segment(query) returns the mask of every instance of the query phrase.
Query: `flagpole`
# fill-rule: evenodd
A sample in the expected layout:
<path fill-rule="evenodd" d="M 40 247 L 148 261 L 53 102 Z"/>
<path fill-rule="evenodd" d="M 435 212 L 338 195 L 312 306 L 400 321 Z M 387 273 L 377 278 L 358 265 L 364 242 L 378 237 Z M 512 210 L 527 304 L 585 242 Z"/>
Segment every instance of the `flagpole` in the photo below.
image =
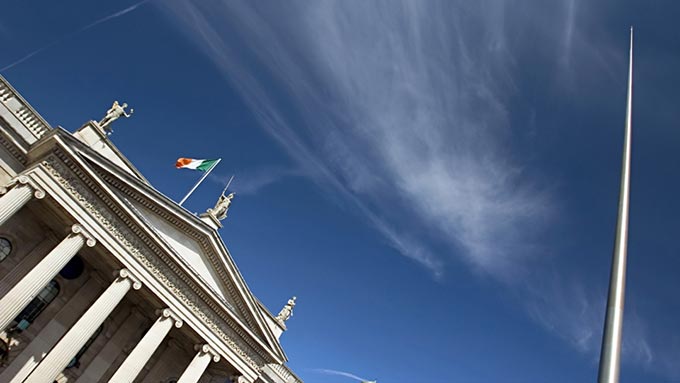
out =
<path fill-rule="evenodd" d="M 629 68 L 624 146 L 622 164 L 621 183 L 616 235 L 613 255 L 607 308 L 600 359 L 598 381 L 600 383 L 619 383 L 620 358 L 622 339 L 622 331 L 625 295 L 629 209 L 632 120 L 633 45 L 633 30 L 631 26 L 630 37 Z"/>
<path fill-rule="evenodd" d="M 222 193 L 223 196 L 224 194 L 225 193 L 232 182 L 234 178 L 234 175 L 232 175 L 230 179 L 226 185 Z"/>
<path fill-rule="evenodd" d="M 220 159 L 217 159 L 215 163 L 211 166 L 199 180 L 187 194 L 178 204 L 178 205 L 182 206 L 182 205 L 203 181 L 209 174 L 219 163 L 221 161 L 221 157 Z"/>

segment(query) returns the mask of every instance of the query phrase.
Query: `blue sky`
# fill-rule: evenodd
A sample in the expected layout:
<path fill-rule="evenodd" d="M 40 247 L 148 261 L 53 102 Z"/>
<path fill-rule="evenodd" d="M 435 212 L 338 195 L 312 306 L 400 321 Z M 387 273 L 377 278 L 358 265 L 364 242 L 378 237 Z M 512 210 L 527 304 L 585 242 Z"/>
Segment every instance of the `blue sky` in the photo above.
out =
<path fill-rule="evenodd" d="M 680 59 L 676 23 L 680 5 L 672 1 L 390 1 L 296 1 L 154 0 L 142 2 L 33 1 L 4 5 L 0 18 L 0 71 L 51 124 L 73 131 L 89 119 L 100 119 L 113 100 L 129 103 L 136 110 L 132 119 L 117 122 L 112 140 L 161 192 L 179 201 L 198 175 L 173 169 L 176 157 L 224 158 L 214 174 L 185 205 L 198 213 L 211 206 L 232 173 L 237 196 L 221 234 L 254 293 L 275 312 L 294 294 L 299 301 L 282 341 L 290 359 L 289 365 L 308 383 L 351 383 L 352 377 L 328 372 L 332 369 L 385 383 L 418 382 L 583 382 L 596 379 L 616 215 L 624 119 L 629 25 L 636 27 L 633 164 L 628 283 L 621 382 L 680 382 L 680 302 L 674 293 L 680 289 L 677 232 L 680 136 L 677 88 Z"/>

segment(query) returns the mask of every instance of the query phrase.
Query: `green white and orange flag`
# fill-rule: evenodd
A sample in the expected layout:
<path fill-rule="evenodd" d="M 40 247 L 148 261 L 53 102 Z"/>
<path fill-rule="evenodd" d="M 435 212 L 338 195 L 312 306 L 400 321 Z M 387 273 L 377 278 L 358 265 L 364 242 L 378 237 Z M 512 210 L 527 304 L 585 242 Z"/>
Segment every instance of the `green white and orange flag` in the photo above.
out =
<path fill-rule="evenodd" d="M 181 206 L 186 200 L 203 181 L 209 174 L 217 165 L 222 159 L 199 159 L 183 158 L 179 158 L 176 162 L 176 169 L 185 168 L 194 170 L 198 170 L 204 172 L 204 173 L 198 181 L 194 186 L 187 194 L 178 204 Z"/>
<path fill-rule="evenodd" d="M 206 172 L 210 170 L 220 159 L 199 159 L 183 158 L 179 158 L 176 162 L 176 168 L 181 169 L 179 168 L 184 168 Z"/>

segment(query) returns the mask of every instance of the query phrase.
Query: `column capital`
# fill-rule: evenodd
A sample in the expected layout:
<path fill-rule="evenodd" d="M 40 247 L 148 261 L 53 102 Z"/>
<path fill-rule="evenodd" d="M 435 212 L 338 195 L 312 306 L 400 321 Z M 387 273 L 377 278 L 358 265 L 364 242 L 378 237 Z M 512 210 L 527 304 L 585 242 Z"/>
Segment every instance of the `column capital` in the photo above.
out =
<path fill-rule="evenodd" d="M 46 195 L 45 191 L 40 187 L 37 184 L 33 179 L 26 175 L 20 175 L 8 184 L 4 186 L 0 187 L 0 195 L 4 195 L 11 189 L 14 187 L 18 187 L 18 185 L 24 185 L 29 186 L 35 198 L 39 199 L 43 199 Z"/>
<path fill-rule="evenodd" d="M 166 309 L 160 309 L 156 310 L 155 314 L 165 318 L 169 318 L 173 320 L 174 322 L 174 326 L 177 328 L 181 328 L 183 324 L 183 322 L 175 313 L 175 312 L 168 308 L 164 308 Z"/>
<path fill-rule="evenodd" d="M 93 237 L 82 225 L 78 224 L 75 224 L 71 226 L 71 231 L 72 233 L 81 235 L 86 239 L 85 243 L 88 247 L 92 247 L 95 246 L 97 241 Z"/>
<path fill-rule="evenodd" d="M 219 362 L 220 358 L 220 355 L 215 352 L 214 349 L 207 344 L 198 344 L 194 346 L 194 350 L 199 352 L 202 353 L 211 355 L 212 360 L 215 362 Z"/>
<path fill-rule="evenodd" d="M 125 279 L 129 279 L 132 283 L 132 287 L 135 291 L 141 289 L 142 285 L 141 281 L 138 278 L 134 277 L 128 269 L 122 269 L 114 272 L 114 276 L 119 277 Z"/>

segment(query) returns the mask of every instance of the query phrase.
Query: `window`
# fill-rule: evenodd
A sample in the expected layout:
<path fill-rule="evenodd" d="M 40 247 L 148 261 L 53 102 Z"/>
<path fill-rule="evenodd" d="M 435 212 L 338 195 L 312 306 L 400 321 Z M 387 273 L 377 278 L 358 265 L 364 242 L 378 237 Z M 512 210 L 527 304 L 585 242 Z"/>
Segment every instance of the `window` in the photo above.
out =
<path fill-rule="evenodd" d="M 50 303 L 56 298 L 60 290 L 59 284 L 55 280 L 51 280 L 43 289 L 22 311 L 13 321 L 14 324 L 9 331 L 20 332 L 27 329 L 31 323 L 35 320 L 46 307 Z"/>
<path fill-rule="evenodd" d="M 6 238 L 2 237 L 0 237 L 0 262 L 3 260 L 11 253 L 12 249 L 12 245 L 10 241 Z"/>
<path fill-rule="evenodd" d="M 72 280 L 78 278 L 83 272 L 85 267 L 82 259 L 77 255 L 75 255 L 62 269 L 59 273 L 59 275 L 66 279 Z"/>

